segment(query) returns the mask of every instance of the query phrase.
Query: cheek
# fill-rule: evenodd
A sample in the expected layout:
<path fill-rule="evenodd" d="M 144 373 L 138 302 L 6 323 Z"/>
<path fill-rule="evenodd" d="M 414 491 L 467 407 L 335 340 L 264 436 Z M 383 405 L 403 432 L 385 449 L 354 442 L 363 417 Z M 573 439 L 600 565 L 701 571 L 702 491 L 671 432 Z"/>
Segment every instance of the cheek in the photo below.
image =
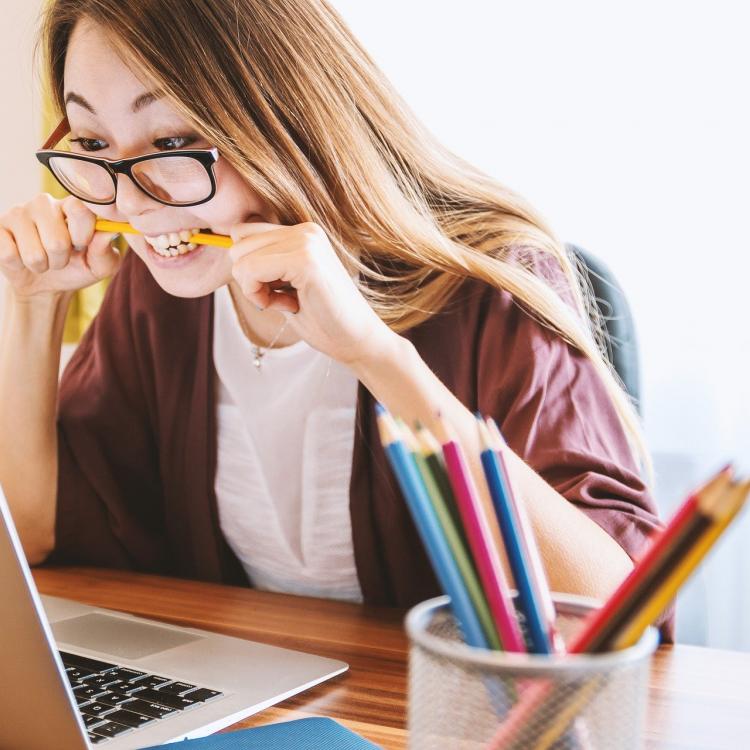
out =
<path fill-rule="evenodd" d="M 229 234 L 232 227 L 237 224 L 245 221 L 254 214 L 259 214 L 268 218 L 269 214 L 269 208 L 258 194 L 250 188 L 240 174 L 232 166 L 220 160 L 215 170 L 217 190 L 213 199 L 205 204 L 192 208 L 192 214 L 201 220 L 202 225 L 211 227 L 216 231 L 222 234 Z"/>

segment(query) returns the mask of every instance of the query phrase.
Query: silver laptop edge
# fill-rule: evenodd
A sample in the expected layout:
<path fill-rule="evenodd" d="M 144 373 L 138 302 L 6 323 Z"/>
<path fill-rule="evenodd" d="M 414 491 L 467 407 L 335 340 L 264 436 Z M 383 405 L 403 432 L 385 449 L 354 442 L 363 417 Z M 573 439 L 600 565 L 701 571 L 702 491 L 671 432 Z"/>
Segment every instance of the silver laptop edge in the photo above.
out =
<path fill-rule="evenodd" d="M 110 750 L 130 750 L 210 734 L 349 669 L 347 663 L 195 629 L 174 626 L 54 597 L 39 596 L 4 496 L 0 491 L 0 685 L 0 747 L 4 750 L 47 750 L 52 747 L 76 750 L 100 747 Z M 91 746 L 57 649 L 221 691 L 225 695 L 96 745 Z"/>

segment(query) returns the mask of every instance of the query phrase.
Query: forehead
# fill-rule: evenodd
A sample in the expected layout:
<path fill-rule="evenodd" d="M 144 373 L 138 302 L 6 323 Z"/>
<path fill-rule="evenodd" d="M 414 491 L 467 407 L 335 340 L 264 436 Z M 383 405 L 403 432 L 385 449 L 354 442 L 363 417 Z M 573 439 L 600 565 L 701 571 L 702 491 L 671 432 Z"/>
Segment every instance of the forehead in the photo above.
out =
<path fill-rule="evenodd" d="M 99 26 L 84 18 L 77 23 L 72 32 L 67 49 L 64 72 L 64 95 L 73 92 L 82 97 L 96 110 L 96 117 L 99 121 L 126 118 L 150 119 L 156 116 L 170 115 L 173 120 L 177 115 L 164 99 L 158 99 L 138 113 L 133 113 L 131 105 L 140 95 L 156 89 L 144 76 L 140 76 L 119 55 L 106 35 Z M 84 108 L 76 105 L 68 105 L 69 115 L 92 117 Z"/>

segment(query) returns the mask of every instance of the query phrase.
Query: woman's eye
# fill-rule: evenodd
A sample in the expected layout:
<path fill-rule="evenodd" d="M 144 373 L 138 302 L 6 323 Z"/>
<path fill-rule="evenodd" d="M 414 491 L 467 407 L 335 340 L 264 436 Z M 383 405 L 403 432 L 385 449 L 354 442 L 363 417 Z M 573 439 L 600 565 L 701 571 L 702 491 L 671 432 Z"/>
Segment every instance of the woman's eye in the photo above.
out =
<path fill-rule="evenodd" d="M 161 150 L 171 150 L 187 148 L 195 142 L 196 138 L 191 136 L 180 137 L 180 136 L 173 137 L 161 138 L 154 141 L 154 146 Z"/>
<path fill-rule="evenodd" d="M 83 151 L 98 151 L 107 148 L 107 143 L 99 139 L 85 138 L 81 137 L 69 140 L 72 143 L 77 143 Z"/>

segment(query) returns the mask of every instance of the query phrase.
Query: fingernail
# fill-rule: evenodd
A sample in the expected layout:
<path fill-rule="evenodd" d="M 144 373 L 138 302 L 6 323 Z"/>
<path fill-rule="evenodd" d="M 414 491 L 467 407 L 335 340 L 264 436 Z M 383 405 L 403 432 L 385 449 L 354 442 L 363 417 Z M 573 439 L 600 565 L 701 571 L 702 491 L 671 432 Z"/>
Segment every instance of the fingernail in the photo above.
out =
<path fill-rule="evenodd" d="M 256 309 L 260 312 L 262 312 L 266 309 L 264 307 L 256 305 Z"/>

